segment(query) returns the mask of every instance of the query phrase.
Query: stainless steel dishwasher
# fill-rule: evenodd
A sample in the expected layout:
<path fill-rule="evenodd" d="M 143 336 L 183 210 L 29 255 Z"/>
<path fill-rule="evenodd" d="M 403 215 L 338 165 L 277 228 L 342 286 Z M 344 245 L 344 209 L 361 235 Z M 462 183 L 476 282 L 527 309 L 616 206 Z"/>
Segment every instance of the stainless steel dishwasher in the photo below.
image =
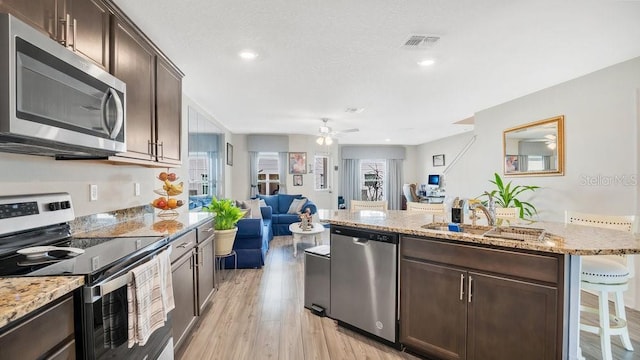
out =
<path fill-rule="evenodd" d="M 330 239 L 331 247 L 331 289 L 330 293 L 331 305 L 331 317 L 337 320 L 340 325 L 349 325 L 366 332 L 397 345 L 397 257 L 398 235 L 393 233 L 365 231 L 358 229 L 344 227 L 332 226 Z"/>

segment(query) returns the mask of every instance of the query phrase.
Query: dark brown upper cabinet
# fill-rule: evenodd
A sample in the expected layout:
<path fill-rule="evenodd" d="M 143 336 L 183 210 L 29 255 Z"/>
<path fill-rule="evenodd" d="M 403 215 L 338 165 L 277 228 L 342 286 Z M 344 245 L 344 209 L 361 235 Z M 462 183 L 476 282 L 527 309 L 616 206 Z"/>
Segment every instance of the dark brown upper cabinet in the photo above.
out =
<path fill-rule="evenodd" d="M 35 1 L 13 0 L 0 0 L 0 10 L 10 13 L 39 30 L 47 34 L 55 41 L 99 65 L 105 69 L 109 70 L 109 23 L 110 13 L 105 3 L 99 0 L 39 0 Z"/>
<path fill-rule="evenodd" d="M 157 57 L 156 74 L 156 137 L 157 157 L 159 162 L 180 164 L 181 158 L 181 100 L 182 89 L 181 86 L 182 76 L 172 65 L 160 57 Z"/>
<path fill-rule="evenodd" d="M 112 65 L 112 73 L 127 84 L 126 107 L 126 133 L 127 152 L 121 155 L 130 158 L 153 161 L 155 160 L 155 147 L 154 143 L 155 125 L 155 53 L 137 33 L 133 28 L 115 16 L 113 20 Z"/>

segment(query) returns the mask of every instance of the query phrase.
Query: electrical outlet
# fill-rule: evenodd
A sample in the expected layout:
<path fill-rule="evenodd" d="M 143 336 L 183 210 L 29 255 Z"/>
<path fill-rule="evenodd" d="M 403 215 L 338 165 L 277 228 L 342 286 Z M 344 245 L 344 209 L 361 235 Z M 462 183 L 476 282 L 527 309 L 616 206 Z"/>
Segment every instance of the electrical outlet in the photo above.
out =
<path fill-rule="evenodd" d="M 91 184 L 90 187 L 90 201 L 97 201 L 98 199 L 98 185 L 94 184 Z"/>
<path fill-rule="evenodd" d="M 134 183 L 134 196 L 140 196 L 140 183 L 136 183 L 138 182 Z"/>

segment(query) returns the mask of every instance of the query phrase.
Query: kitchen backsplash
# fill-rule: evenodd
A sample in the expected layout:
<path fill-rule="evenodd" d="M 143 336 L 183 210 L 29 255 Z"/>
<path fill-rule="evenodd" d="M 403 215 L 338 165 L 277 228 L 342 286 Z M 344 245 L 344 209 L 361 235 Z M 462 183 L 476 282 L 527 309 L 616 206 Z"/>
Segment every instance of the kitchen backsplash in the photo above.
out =
<path fill-rule="evenodd" d="M 72 234 L 84 233 L 98 230 L 103 228 L 110 227 L 110 228 L 120 223 L 128 223 L 130 227 L 131 222 L 135 222 L 137 218 L 141 218 L 146 214 L 155 212 L 149 204 L 140 206 L 124 209 L 78 217 L 70 222 L 71 230 Z M 132 230 L 128 226 L 128 231 Z M 144 226 L 141 220 L 141 226 Z"/>

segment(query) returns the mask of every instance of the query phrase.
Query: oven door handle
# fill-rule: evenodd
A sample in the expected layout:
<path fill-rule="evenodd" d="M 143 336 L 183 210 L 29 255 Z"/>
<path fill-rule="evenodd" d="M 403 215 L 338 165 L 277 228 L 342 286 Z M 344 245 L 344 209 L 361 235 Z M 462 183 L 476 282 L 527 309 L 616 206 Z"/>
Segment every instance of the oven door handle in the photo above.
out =
<path fill-rule="evenodd" d="M 85 303 L 94 303 L 100 299 L 104 296 L 124 286 L 126 286 L 129 280 L 129 273 L 127 273 L 114 279 L 107 281 L 103 283 L 88 287 L 85 287 L 84 290 Z"/>
<path fill-rule="evenodd" d="M 104 281 L 91 286 L 85 286 L 83 290 L 84 300 L 85 303 L 94 303 L 101 299 L 104 296 L 127 285 L 129 281 L 130 271 L 136 267 L 146 262 L 159 253 L 169 248 L 169 246 L 165 245 L 149 254 L 130 266 L 128 270 L 121 275 L 111 279 L 105 279 Z"/>

